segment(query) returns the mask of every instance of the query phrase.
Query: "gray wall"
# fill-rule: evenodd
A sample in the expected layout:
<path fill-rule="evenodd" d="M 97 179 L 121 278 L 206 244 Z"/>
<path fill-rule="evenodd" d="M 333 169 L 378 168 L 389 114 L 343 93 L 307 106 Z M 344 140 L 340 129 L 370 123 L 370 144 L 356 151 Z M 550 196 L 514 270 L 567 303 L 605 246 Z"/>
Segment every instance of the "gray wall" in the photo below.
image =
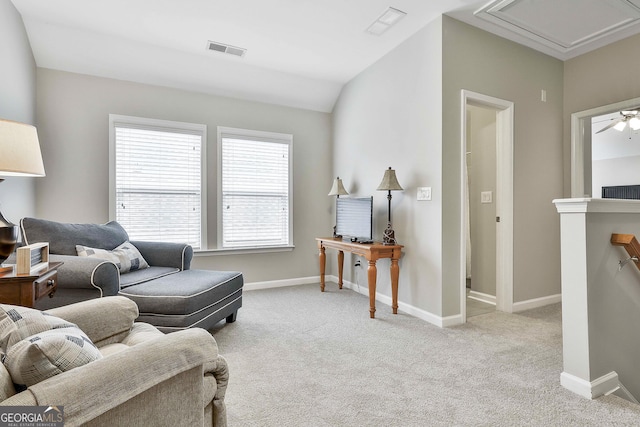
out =
<path fill-rule="evenodd" d="M 387 218 L 387 205 L 386 193 L 376 191 L 386 168 L 393 167 L 404 192 L 392 191 L 392 221 L 398 243 L 407 246 L 400 262 L 399 300 L 437 316 L 441 316 L 442 250 L 441 208 L 442 204 L 441 115 L 442 48 L 441 39 L 441 20 L 437 19 L 355 78 L 345 86 L 333 110 L 334 130 L 334 152 L 333 167 L 334 175 L 340 176 L 351 195 L 357 197 L 374 196 L 374 237 L 381 241 Z M 391 296 L 388 262 L 382 259 L 378 264 L 378 293 Z M 432 201 L 416 201 L 416 191 L 419 186 L 432 186 Z M 355 282 L 352 259 L 345 253 L 345 279 Z M 360 285 L 367 286 L 366 268 L 356 275 Z"/>
<path fill-rule="evenodd" d="M 578 112 L 635 98 L 640 97 L 640 81 L 637 77 L 640 72 L 640 56 L 636 54 L 640 43 L 640 35 L 636 35 L 564 62 L 564 142 L 563 146 L 564 162 L 564 197 L 571 197 L 571 128 L 570 117 L 572 113 Z M 590 147 L 585 147 L 585 158 L 590 159 Z M 585 172 L 590 173 L 591 168 L 589 164 L 585 166 Z M 589 192 L 589 179 L 585 181 Z"/>
<path fill-rule="evenodd" d="M 318 276 L 318 267 L 315 237 L 331 233 L 330 199 L 326 196 L 331 183 L 331 119 L 329 114 L 239 100 L 160 87 L 38 68 L 37 76 L 37 113 L 43 153 L 47 166 L 47 178 L 37 182 L 38 217 L 67 222 L 105 222 L 109 220 L 108 117 L 109 113 L 206 124 L 208 128 L 208 238 L 210 248 L 216 243 L 217 187 L 217 126 L 224 126 L 293 134 L 294 240 L 296 248 L 291 252 L 233 255 L 212 255 L 195 257 L 193 268 L 241 270 L 247 282 Z"/>
<path fill-rule="evenodd" d="M 0 56 L 1 60 L 0 73 L 0 118 L 12 120 L 31 124 L 35 124 L 36 78 L 36 66 L 22 20 L 20 15 L 9 0 L 2 0 L 0 4 Z M 0 210 L 7 219 L 15 223 L 23 216 L 34 215 L 35 211 L 35 178 L 25 178 L 13 177 L 0 184 Z M 44 158 L 45 168 L 49 165 Z"/>
<path fill-rule="evenodd" d="M 460 91 L 465 89 L 513 102 L 515 107 L 514 190 L 514 303 L 560 294 L 560 242 L 559 219 L 551 200 L 562 196 L 562 147 L 563 63 L 546 55 L 475 28 L 445 16 L 443 20 L 443 150 L 443 185 L 448 196 L 443 202 L 443 232 L 447 237 L 443 249 L 443 286 L 445 314 L 459 312 L 459 257 L 460 189 L 461 128 L 460 123 L 461 100 Z M 541 89 L 547 90 L 547 102 L 541 102 Z"/>
<path fill-rule="evenodd" d="M 626 260 L 629 256 L 623 248 L 613 246 L 609 243 L 612 233 L 622 233 L 640 236 L 640 214 L 588 213 L 586 230 L 587 248 L 587 277 L 589 325 L 589 354 L 591 379 L 592 381 L 612 371 L 617 372 L 620 380 L 629 390 L 635 398 L 640 398 L 640 376 L 637 369 L 637 362 L 640 355 L 640 343 L 637 338 L 640 321 L 640 291 L 638 269 L 632 262 L 619 271 L 617 263 L 621 260 Z"/>
<path fill-rule="evenodd" d="M 334 174 L 342 177 L 351 191 L 362 196 L 374 194 L 386 166 L 393 166 L 405 191 L 394 193 L 393 210 L 394 226 L 399 243 L 406 245 L 401 265 L 399 301 L 443 318 L 460 315 L 460 238 L 461 90 L 465 89 L 515 102 L 514 287 L 514 302 L 560 294 L 560 255 L 559 220 L 551 201 L 562 195 L 562 62 L 444 16 L 430 24 L 346 85 L 334 110 Z M 385 204 L 384 194 L 377 193 L 376 230 L 379 238 L 384 227 Z M 432 186 L 433 198 L 430 202 L 415 201 L 417 186 Z M 389 295 L 387 270 L 378 269 L 379 292 Z M 540 102 L 540 89 L 547 89 L 547 103 Z"/>

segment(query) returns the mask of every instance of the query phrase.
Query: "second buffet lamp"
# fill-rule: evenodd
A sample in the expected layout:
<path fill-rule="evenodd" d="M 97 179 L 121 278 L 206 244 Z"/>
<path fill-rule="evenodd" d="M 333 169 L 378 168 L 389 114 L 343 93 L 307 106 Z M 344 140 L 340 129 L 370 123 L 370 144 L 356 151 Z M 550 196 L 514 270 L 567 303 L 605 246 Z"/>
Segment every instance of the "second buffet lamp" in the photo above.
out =
<path fill-rule="evenodd" d="M 383 191 L 388 191 L 387 200 L 388 198 L 388 222 L 387 227 L 384 232 L 383 241 L 383 245 L 396 245 L 395 233 L 392 228 L 391 217 L 391 200 L 392 198 L 391 191 L 401 191 L 403 190 L 396 177 L 395 171 L 390 166 L 385 172 L 382 181 L 376 190 Z"/>
<path fill-rule="evenodd" d="M 334 196 L 335 194 L 336 198 L 339 198 L 341 194 L 342 195 L 347 195 L 349 194 L 344 187 L 342 181 L 338 176 L 334 181 L 329 193 L 328 192 L 328 196 Z M 334 224 L 333 231 L 333 237 L 336 238 L 340 238 L 343 236 L 338 235 L 336 231 L 336 227 Z"/>

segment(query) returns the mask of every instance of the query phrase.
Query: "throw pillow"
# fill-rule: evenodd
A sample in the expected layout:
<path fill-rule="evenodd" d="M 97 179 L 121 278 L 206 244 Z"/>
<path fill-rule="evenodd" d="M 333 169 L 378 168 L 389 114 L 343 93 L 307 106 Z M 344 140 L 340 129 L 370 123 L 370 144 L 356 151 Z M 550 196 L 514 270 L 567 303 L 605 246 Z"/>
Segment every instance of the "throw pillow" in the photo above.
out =
<path fill-rule="evenodd" d="M 0 350 L 2 354 L 2 362 L 11 376 L 14 383 L 29 386 L 57 374 L 85 364 L 102 357 L 91 341 L 75 324 L 35 309 L 17 306 L 0 306 Z"/>
<path fill-rule="evenodd" d="M 73 326 L 65 328 L 48 330 L 28 337 L 9 347 L 2 361 L 9 373 L 14 383 L 28 387 L 53 376 L 102 358 L 99 351 L 91 341 L 79 328 Z"/>
<path fill-rule="evenodd" d="M 76 245 L 76 249 L 78 256 L 91 257 L 107 260 L 113 262 L 119 269 L 121 273 L 125 273 L 132 271 L 148 268 L 149 266 L 136 247 L 129 242 L 125 242 L 112 251 L 87 247 L 86 246 Z"/>
<path fill-rule="evenodd" d="M 19 306 L 5 306 L 0 308 L 0 350 L 5 353 L 9 347 L 26 338 L 35 334 L 52 329 L 65 328 L 76 325 L 67 321 L 38 310 Z"/>

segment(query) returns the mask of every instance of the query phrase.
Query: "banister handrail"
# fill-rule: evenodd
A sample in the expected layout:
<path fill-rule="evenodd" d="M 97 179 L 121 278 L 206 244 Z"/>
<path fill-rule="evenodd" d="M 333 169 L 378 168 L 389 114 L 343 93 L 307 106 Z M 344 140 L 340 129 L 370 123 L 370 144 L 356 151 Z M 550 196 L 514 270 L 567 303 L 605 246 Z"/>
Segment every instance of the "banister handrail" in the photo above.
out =
<path fill-rule="evenodd" d="M 623 262 L 622 259 L 619 263 L 619 267 L 621 270 L 623 266 L 630 261 L 634 261 L 635 265 L 640 269 L 640 243 L 633 234 L 621 234 L 613 233 L 611 236 L 611 244 L 617 246 L 623 246 L 629 255 L 631 257 Z"/>

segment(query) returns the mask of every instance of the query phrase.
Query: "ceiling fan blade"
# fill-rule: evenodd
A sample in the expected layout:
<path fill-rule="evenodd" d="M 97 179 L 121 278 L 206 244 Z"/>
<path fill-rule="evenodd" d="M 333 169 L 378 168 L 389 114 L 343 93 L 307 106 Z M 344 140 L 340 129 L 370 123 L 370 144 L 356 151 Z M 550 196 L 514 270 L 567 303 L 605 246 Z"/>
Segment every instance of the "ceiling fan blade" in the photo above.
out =
<path fill-rule="evenodd" d="M 624 120 L 620 119 L 616 119 L 618 120 L 613 121 L 605 127 L 600 130 L 595 133 L 597 134 L 603 132 L 615 126 L 620 122 Z"/>

